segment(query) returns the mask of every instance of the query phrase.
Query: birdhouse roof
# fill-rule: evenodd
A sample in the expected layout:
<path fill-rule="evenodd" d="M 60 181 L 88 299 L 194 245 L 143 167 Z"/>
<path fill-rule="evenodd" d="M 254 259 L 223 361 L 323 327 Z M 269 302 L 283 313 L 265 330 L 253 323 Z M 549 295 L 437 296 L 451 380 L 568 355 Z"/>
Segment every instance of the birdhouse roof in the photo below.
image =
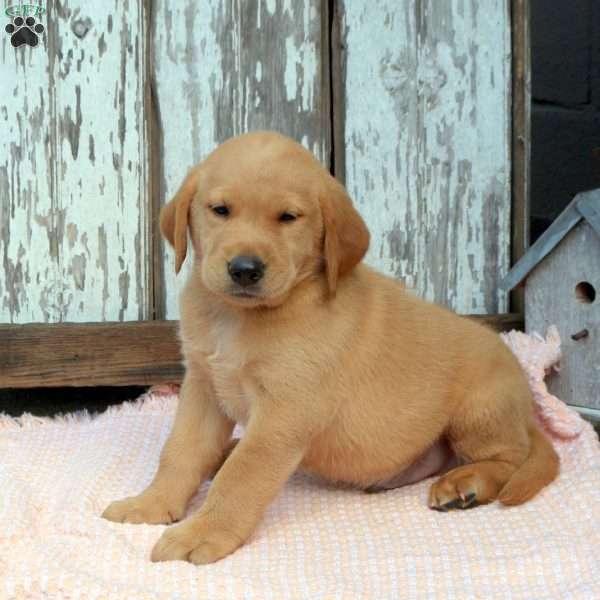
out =
<path fill-rule="evenodd" d="M 588 222 L 599 237 L 600 235 L 600 188 L 578 194 L 552 224 L 536 241 L 513 267 L 499 284 L 501 288 L 508 291 L 521 283 L 529 274 L 561 241 L 582 219 Z"/>

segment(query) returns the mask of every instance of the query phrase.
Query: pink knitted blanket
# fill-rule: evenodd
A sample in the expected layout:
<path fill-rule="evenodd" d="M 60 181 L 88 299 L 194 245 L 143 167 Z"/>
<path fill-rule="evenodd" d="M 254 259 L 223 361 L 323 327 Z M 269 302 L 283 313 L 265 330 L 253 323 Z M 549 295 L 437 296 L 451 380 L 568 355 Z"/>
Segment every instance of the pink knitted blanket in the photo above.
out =
<path fill-rule="evenodd" d="M 164 526 L 115 524 L 99 518 L 109 501 L 141 491 L 153 476 L 161 447 L 170 429 L 177 399 L 170 388 L 153 390 L 137 401 L 113 408 L 94 418 L 84 413 L 56 419 L 0 417 L 0 599 L 191 599 L 351 599 L 503 599 L 600 599 L 600 447 L 592 427 L 544 390 L 543 373 L 559 359 L 558 338 L 551 333 L 547 340 L 512 333 L 504 338 L 519 357 L 530 377 L 540 420 L 561 455 L 562 469 L 559 479 L 528 504 L 512 508 L 495 505 L 442 514 L 426 508 L 428 481 L 376 495 L 326 486 L 297 473 L 273 504 L 249 544 L 221 562 L 199 568 L 183 562 L 151 563 L 148 555 Z M 207 492 L 204 484 L 193 504 L 198 505 Z"/>

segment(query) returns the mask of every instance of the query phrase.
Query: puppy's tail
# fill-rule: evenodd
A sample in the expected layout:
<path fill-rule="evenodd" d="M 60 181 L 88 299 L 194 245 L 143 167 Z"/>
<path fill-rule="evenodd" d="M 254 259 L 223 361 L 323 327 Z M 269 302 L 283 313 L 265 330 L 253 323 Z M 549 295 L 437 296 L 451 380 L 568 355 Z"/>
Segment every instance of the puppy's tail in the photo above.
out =
<path fill-rule="evenodd" d="M 517 470 L 501 490 L 498 499 L 503 505 L 516 505 L 521 504 L 531 499 L 543 488 L 554 480 L 559 472 L 560 463 L 559 458 L 552 445 L 544 435 L 533 423 L 529 430 L 531 445 L 529 456 L 526 460 Z"/>

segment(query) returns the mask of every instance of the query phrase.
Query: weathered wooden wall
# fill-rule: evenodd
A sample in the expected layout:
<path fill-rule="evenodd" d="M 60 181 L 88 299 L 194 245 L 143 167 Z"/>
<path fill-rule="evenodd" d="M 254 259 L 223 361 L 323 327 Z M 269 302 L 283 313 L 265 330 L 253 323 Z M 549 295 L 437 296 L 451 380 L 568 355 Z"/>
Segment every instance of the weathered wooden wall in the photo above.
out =
<path fill-rule="evenodd" d="M 149 218 L 147 187 L 147 143 L 144 124 L 145 29 L 142 3 L 133 1 L 105 3 L 99 0 L 69 1 L 48 4 L 48 13 L 41 19 L 46 29 L 40 46 L 13 48 L 2 26 L 0 76 L 3 92 L 0 96 L 0 273 L 0 323 L 77 321 L 137 320 L 149 317 Z"/>
<path fill-rule="evenodd" d="M 506 293 L 498 291 L 497 282 L 508 271 L 510 256 L 510 20 L 508 0 L 449 0 L 442 2 L 434 0 L 341 0 L 341 26 L 344 112 L 343 144 L 346 184 L 371 228 L 373 241 L 367 260 L 373 265 L 414 285 L 420 294 L 465 313 L 492 313 L 506 311 Z"/>
<path fill-rule="evenodd" d="M 46 27 L 42 46 L 13 49 L 6 35 L 1 40 L 0 76 L 8 92 L 0 96 L 0 323 L 160 319 L 177 317 L 177 292 L 188 271 L 175 278 L 172 253 L 157 237 L 156 218 L 161 205 L 173 194 L 188 170 L 227 137 L 256 128 L 276 129 L 297 138 L 343 178 L 374 235 L 368 262 L 388 273 L 404 278 L 423 295 L 468 313 L 505 312 L 506 298 L 496 285 L 508 268 L 510 236 L 510 27 L 508 0 L 491 0 L 483 6 L 476 0 L 338 0 L 331 24 L 328 3 L 315 0 L 204 1 L 136 0 L 106 4 L 95 1 L 50 3 L 42 21 Z M 330 48 L 330 24 L 335 32 Z"/>
<path fill-rule="evenodd" d="M 209 0 L 201 3 L 191 0 L 174 3 L 169 0 L 157 0 L 153 36 L 158 130 L 160 134 L 159 196 L 165 201 L 173 195 L 190 167 L 198 162 L 224 140 L 248 130 L 273 129 L 289 135 L 300 141 L 328 165 L 330 144 L 330 110 L 329 99 L 327 17 L 320 9 L 327 4 L 317 0 L 240 2 L 236 0 Z M 190 259 L 175 281 L 173 253 L 168 249 L 159 264 L 163 271 L 157 280 L 157 305 L 159 317 L 172 319 L 178 316 L 177 298 L 179 289 L 188 274 Z"/>

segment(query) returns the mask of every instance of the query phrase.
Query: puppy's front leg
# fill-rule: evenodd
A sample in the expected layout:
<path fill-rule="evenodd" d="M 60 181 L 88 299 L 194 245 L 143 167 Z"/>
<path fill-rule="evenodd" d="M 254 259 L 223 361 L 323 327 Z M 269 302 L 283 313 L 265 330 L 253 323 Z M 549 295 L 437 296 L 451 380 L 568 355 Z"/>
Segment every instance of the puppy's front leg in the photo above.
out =
<path fill-rule="evenodd" d="M 291 433 L 285 430 L 280 419 L 274 419 L 272 414 L 269 419 L 258 416 L 252 418 L 247 431 L 219 471 L 211 486 L 205 503 L 199 512 L 177 525 L 166 530 L 153 549 L 152 561 L 187 560 L 196 564 L 212 563 L 233 552 L 248 539 L 267 507 L 302 460 L 307 437 L 300 435 L 297 428 Z M 269 426 L 274 421 L 278 421 L 280 427 Z"/>
<path fill-rule="evenodd" d="M 158 471 L 150 485 L 141 494 L 111 503 L 101 516 L 111 521 L 135 523 L 170 523 L 180 519 L 184 514 L 188 502 L 203 481 L 208 478 L 220 459 L 233 428 L 233 423 L 223 415 L 218 405 L 208 374 L 194 370 L 188 370 L 182 386 L 173 428 L 161 453 Z"/>

